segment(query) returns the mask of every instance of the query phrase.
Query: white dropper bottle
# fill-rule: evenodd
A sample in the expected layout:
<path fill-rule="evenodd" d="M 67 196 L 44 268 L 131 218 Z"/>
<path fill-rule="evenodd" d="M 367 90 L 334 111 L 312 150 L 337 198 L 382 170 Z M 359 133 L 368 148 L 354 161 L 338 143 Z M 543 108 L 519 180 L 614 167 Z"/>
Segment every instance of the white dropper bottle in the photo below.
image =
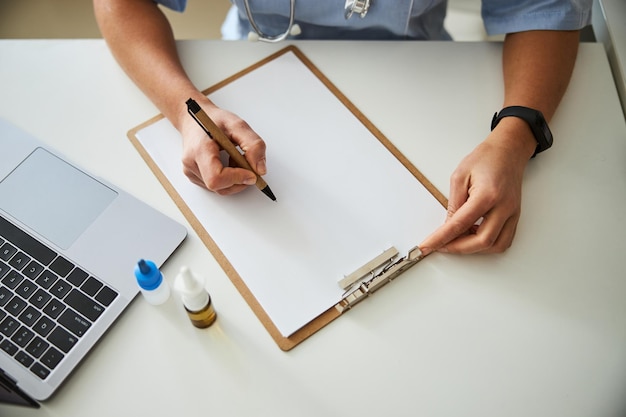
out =
<path fill-rule="evenodd" d="M 217 316 L 212 304 L 211 299 L 204 286 L 204 281 L 192 273 L 188 267 L 182 266 L 174 282 L 174 288 L 181 296 L 184 306 L 193 325 L 199 328 L 205 328 L 211 325 L 215 321 Z"/>
<path fill-rule="evenodd" d="M 157 305 L 164 303 L 170 297 L 170 289 L 156 265 L 152 261 L 141 259 L 137 264 L 134 271 L 140 290 L 144 297 L 150 304 Z"/>

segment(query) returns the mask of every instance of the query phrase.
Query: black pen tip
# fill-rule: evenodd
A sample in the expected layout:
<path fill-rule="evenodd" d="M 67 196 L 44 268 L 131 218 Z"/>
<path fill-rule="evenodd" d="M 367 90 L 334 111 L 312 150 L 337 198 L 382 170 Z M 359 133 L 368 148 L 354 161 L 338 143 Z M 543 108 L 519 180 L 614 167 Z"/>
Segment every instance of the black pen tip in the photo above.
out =
<path fill-rule="evenodd" d="M 269 186 L 267 186 L 261 190 L 264 194 L 270 198 L 271 200 L 276 201 L 276 197 L 275 196 L 271 190 Z"/>

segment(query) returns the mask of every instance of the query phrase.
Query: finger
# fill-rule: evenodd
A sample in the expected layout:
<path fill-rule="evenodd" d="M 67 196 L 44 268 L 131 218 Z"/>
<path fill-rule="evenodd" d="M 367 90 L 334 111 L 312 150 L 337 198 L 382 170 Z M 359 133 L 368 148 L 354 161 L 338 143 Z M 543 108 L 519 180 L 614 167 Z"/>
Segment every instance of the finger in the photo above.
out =
<path fill-rule="evenodd" d="M 220 154 L 219 147 L 215 141 L 206 141 L 203 147 L 196 150 L 195 155 L 184 160 L 184 172 L 193 183 L 203 186 L 209 190 L 222 195 L 229 195 L 243 190 L 249 185 L 255 184 L 257 179 L 254 173 L 246 169 L 235 167 L 224 167 Z"/>
<path fill-rule="evenodd" d="M 448 199 L 447 214 L 446 220 L 450 219 L 457 211 L 469 198 L 469 185 L 467 176 L 455 171 L 450 179 L 450 195 Z"/>
<path fill-rule="evenodd" d="M 244 153 L 246 159 L 255 172 L 259 175 L 264 175 L 267 173 L 266 160 L 266 145 L 262 138 L 243 120 L 239 120 L 234 126 L 227 129 L 226 133 L 231 139 Z"/>
<path fill-rule="evenodd" d="M 423 241 L 419 246 L 423 253 L 427 254 L 433 251 L 439 250 L 455 239 L 468 234 L 468 232 L 489 209 L 489 204 L 482 199 L 470 196 L 470 198 L 454 212 L 449 211 L 449 215 L 445 223 Z"/>
<path fill-rule="evenodd" d="M 419 246 L 425 256 L 433 251 L 438 250 L 451 240 L 466 232 L 457 229 L 459 227 L 449 222 L 458 210 L 467 200 L 469 196 L 468 191 L 469 186 L 466 180 L 467 176 L 460 174 L 458 168 L 450 178 L 450 195 L 448 199 L 446 218 L 444 225 L 440 227 L 423 241 Z"/>
<path fill-rule="evenodd" d="M 445 245 L 445 252 L 461 254 L 488 253 L 499 253 L 503 252 L 511 246 L 515 234 L 519 216 L 512 216 L 508 218 L 503 222 L 490 214 L 484 220 L 476 229 L 475 233 L 471 233 L 457 238 Z"/>
<path fill-rule="evenodd" d="M 245 150 L 245 156 L 248 161 L 258 175 L 265 175 L 267 172 L 265 150 L 265 144 L 262 140 L 261 142 L 256 144 Z"/>
<path fill-rule="evenodd" d="M 200 167 L 202 178 L 206 187 L 210 190 L 218 193 L 222 195 L 228 195 L 236 193 L 256 183 L 258 177 L 252 171 L 237 167 L 223 167 L 220 160 L 219 167 L 217 162 L 214 161 L 210 164 L 204 165 Z"/>
<path fill-rule="evenodd" d="M 516 233 L 517 227 L 519 220 L 519 215 L 515 218 L 511 217 L 506 223 L 501 232 L 493 247 L 488 250 L 488 253 L 501 253 L 511 247 Z"/>

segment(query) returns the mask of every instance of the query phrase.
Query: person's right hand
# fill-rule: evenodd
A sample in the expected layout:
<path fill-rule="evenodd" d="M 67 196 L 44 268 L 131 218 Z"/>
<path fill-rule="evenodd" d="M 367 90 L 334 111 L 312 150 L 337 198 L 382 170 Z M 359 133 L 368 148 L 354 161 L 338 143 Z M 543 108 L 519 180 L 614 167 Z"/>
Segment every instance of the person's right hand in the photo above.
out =
<path fill-rule="evenodd" d="M 237 193 L 256 183 L 257 178 L 254 172 L 228 164 L 225 166 L 222 162 L 219 145 L 206 134 L 193 118 L 187 114 L 181 126 L 181 132 L 183 139 L 183 150 L 182 161 L 184 174 L 195 184 L 221 195 L 229 195 Z M 207 114 L 222 130 L 231 140 L 237 146 L 243 151 L 248 162 L 258 175 L 266 175 L 266 145 L 259 135 L 254 132 L 247 123 L 236 115 L 218 107 L 199 102 Z"/>

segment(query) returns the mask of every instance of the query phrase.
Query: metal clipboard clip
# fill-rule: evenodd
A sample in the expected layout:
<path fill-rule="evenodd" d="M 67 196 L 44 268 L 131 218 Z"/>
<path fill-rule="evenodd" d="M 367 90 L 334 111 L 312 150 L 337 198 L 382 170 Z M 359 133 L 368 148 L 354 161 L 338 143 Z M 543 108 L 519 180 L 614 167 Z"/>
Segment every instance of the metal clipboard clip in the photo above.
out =
<path fill-rule="evenodd" d="M 414 265 L 423 258 L 421 250 L 416 246 L 409 250 L 406 256 L 398 258 L 399 251 L 394 247 L 388 249 L 352 273 L 342 279 L 338 284 L 347 291 L 343 294 L 341 301 L 334 307 L 341 313 L 349 309 Z"/>

